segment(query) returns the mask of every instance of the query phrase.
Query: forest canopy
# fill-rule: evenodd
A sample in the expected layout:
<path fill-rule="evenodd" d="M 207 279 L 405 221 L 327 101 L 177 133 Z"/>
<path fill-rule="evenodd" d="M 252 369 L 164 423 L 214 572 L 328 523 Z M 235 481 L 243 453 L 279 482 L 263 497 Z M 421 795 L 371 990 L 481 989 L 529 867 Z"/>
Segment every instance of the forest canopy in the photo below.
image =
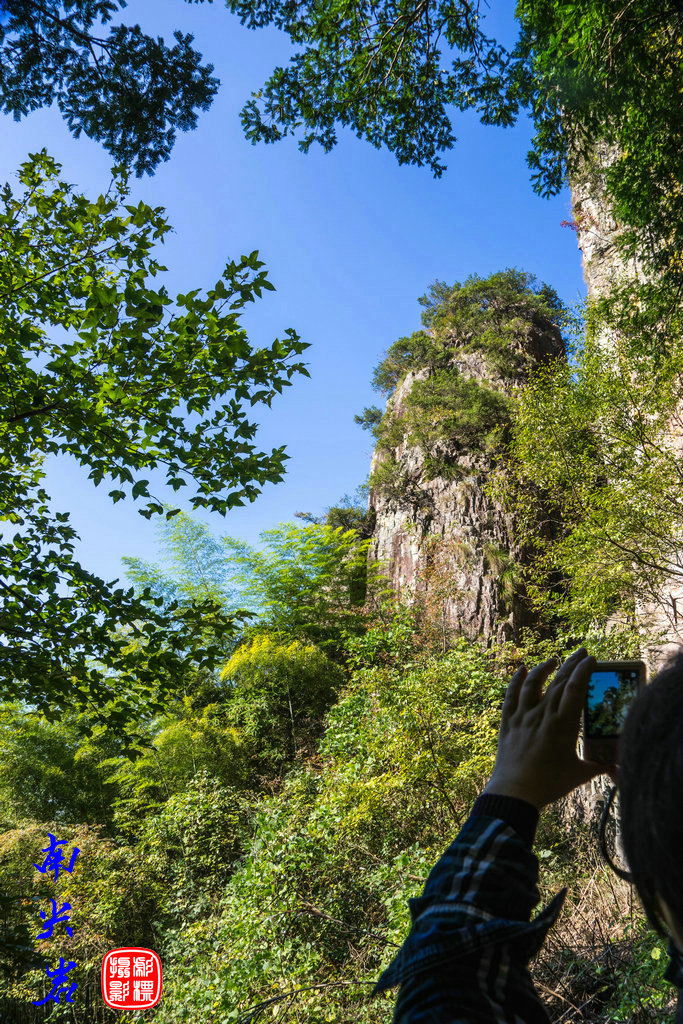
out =
<path fill-rule="evenodd" d="M 74 138 L 83 134 L 101 143 L 115 161 L 132 167 L 138 174 L 152 174 L 160 162 L 169 159 L 177 132 L 195 129 L 198 110 L 207 111 L 220 85 L 211 65 L 203 65 L 201 54 L 192 48 L 193 36 L 175 31 L 175 45 L 167 46 L 162 38 L 155 38 L 143 32 L 139 26 L 115 23 L 117 14 L 127 6 L 124 0 L 42 0 L 28 4 L 22 0 L 2 0 L 0 7 L 0 110 L 18 120 L 37 109 L 56 103 Z"/>

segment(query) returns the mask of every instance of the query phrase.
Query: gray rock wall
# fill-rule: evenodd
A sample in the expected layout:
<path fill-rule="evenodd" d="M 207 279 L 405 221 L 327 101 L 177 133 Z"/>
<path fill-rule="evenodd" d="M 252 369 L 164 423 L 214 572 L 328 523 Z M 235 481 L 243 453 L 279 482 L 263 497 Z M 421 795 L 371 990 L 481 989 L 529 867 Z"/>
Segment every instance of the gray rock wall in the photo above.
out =
<path fill-rule="evenodd" d="M 616 157 L 616 150 L 603 144 L 596 149 L 594 158 L 581 164 L 575 175 L 571 190 L 574 218 L 577 228 L 578 246 L 582 254 L 583 271 L 589 297 L 606 294 L 618 278 L 626 277 L 630 279 L 642 274 L 642 269 L 635 260 L 624 260 L 618 248 L 619 227 L 611 213 L 605 197 L 604 170 Z"/>
<path fill-rule="evenodd" d="M 574 218 L 577 226 L 577 242 L 582 255 L 583 270 L 589 297 L 604 296 L 619 279 L 641 280 L 645 278 L 643 267 L 635 260 L 624 260 L 618 246 L 619 227 L 609 210 L 604 188 L 604 169 L 617 155 L 615 149 L 603 145 L 596 150 L 595 158 L 584 165 L 572 188 Z M 644 630 L 663 633 L 661 642 L 650 644 L 645 655 L 651 675 L 655 673 L 683 643 L 683 584 L 680 578 L 673 577 L 648 600 L 639 601 L 636 608 L 637 619 Z M 683 457 L 683 406 L 678 410 L 670 427 L 668 442 L 679 457 Z M 611 340 L 607 334 L 602 340 L 604 349 L 609 350 Z M 681 538 L 681 557 L 676 568 L 683 569 L 683 538 Z"/>
<path fill-rule="evenodd" d="M 422 579 L 427 541 L 437 539 L 444 544 L 452 576 L 451 596 L 445 600 L 444 614 L 449 628 L 472 638 L 501 639 L 514 637 L 519 626 L 532 623 L 523 598 L 502 588 L 497 553 L 502 550 L 516 562 L 523 562 L 527 555 L 514 543 L 514 524 L 503 508 L 484 493 L 483 487 L 494 466 L 494 459 L 460 450 L 444 439 L 442 453 L 458 466 L 463 479 L 425 478 L 423 451 L 404 442 L 391 451 L 408 479 L 399 494 L 391 496 L 375 488 L 370 490 L 369 505 L 375 511 L 376 521 L 369 558 L 382 564 L 396 592 L 413 598 L 430 585 Z M 565 358 L 564 347 L 559 331 L 550 325 L 530 329 L 518 346 L 525 362 L 514 377 L 491 374 L 484 356 L 476 352 L 455 352 L 453 363 L 463 377 L 474 378 L 507 393 L 525 381 L 530 368 L 551 358 Z M 430 369 L 408 374 L 386 404 L 393 417 L 404 416 L 406 397 L 416 380 L 427 378 Z M 375 452 L 372 471 L 385 455 Z"/>

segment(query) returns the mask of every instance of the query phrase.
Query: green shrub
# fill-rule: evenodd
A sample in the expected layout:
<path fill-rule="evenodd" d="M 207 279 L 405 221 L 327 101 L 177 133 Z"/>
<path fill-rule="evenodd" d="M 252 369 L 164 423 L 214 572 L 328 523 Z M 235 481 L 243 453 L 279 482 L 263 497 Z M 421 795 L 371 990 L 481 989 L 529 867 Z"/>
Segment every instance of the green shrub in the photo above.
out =
<path fill-rule="evenodd" d="M 0 835 L 0 872 L 5 890 L 11 895 L 40 896 L 40 903 L 14 904 L 13 914 L 26 923 L 36 946 L 52 967 L 59 964 L 60 956 L 76 962 L 68 977 L 78 984 L 78 993 L 68 1019 L 79 1024 L 90 1024 L 93 1018 L 85 1009 L 85 1003 L 101 1003 L 100 977 L 102 956 L 115 946 L 136 945 L 159 950 L 154 923 L 159 905 L 160 890 L 150 867 L 134 848 L 102 837 L 100 827 L 74 826 L 46 822 L 38 824 L 29 823 Z M 28 971 L 23 977 L 3 982 L 3 995 L 7 1001 L 15 1000 L 17 1009 L 31 1000 L 43 998 L 50 989 L 45 969 Z M 60 869 L 57 879 L 53 871 L 40 874 L 33 864 L 43 865 L 49 832 L 68 842 L 62 848 L 67 867 L 74 847 L 80 849 L 70 873 Z M 42 910 L 50 918 L 52 909 L 50 898 L 55 898 L 58 911 L 66 903 L 70 904 L 68 924 L 74 934 L 69 937 L 64 924 L 55 924 L 52 938 L 36 939 L 46 926 L 38 913 Z"/>
<path fill-rule="evenodd" d="M 471 453 L 485 450 L 497 437 L 496 430 L 509 422 L 509 406 L 505 396 L 472 378 L 463 377 L 455 367 L 433 371 L 427 379 L 415 381 L 406 400 L 406 422 L 410 432 L 408 436 L 409 443 L 417 444 L 425 451 L 430 451 L 441 442 Z"/>
<path fill-rule="evenodd" d="M 370 475 L 369 483 L 372 488 L 382 493 L 385 498 L 403 504 L 407 501 L 411 501 L 413 497 L 411 483 L 408 475 L 391 450 L 387 451 L 382 450 L 380 459 L 376 462 L 375 467 Z"/>
<path fill-rule="evenodd" d="M 517 350 L 532 325 L 537 329 L 548 331 L 558 327 L 564 312 L 562 304 L 555 291 L 548 284 L 539 284 L 534 275 L 514 269 L 507 269 L 484 278 L 474 273 L 463 284 L 457 282 L 451 287 L 437 280 L 418 301 L 424 308 L 422 315 L 423 329 L 400 339 L 392 345 L 374 372 L 372 382 L 374 388 L 386 394 L 391 393 L 410 370 L 451 366 L 456 351 L 479 351 L 484 354 L 492 371 L 506 375 L 515 373 L 523 363 L 523 356 Z"/>
<path fill-rule="evenodd" d="M 364 409 L 361 415 L 354 416 L 354 422 L 360 425 L 362 429 L 368 430 L 376 439 L 378 428 L 383 416 L 382 410 L 376 406 L 371 406 Z"/>
<path fill-rule="evenodd" d="M 252 764 L 272 777 L 287 761 L 313 752 L 323 716 L 331 704 L 344 680 L 344 671 L 313 645 L 300 642 L 280 643 L 273 637 L 265 633 L 238 649 L 222 671 L 221 679 L 231 688 L 226 706 L 228 717 L 248 745 Z"/>
<path fill-rule="evenodd" d="M 351 1019 L 366 1024 L 385 1022 L 394 996 L 369 1001 L 371 986 L 409 928 L 408 897 L 419 895 L 430 868 L 457 831 L 493 766 L 504 685 L 493 670 L 493 658 L 475 645 L 459 639 L 447 657 L 408 661 L 404 635 L 395 638 L 404 657 L 401 667 L 369 668 L 355 673 L 328 714 L 316 765 L 288 774 L 280 794 L 262 801 L 253 818 L 254 839 L 245 858 L 236 866 L 214 915 L 168 937 L 169 983 L 159 1022 L 193 1019 L 228 1021 L 265 1000 L 274 999 L 275 1013 L 291 1003 L 301 1024 Z"/>
<path fill-rule="evenodd" d="M 407 480 L 394 450 L 402 442 L 419 448 L 423 457 L 422 474 L 426 480 L 438 476 L 458 480 L 470 470 L 458 462 L 458 455 L 484 454 L 500 448 L 507 435 L 510 418 L 508 400 L 504 394 L 472 378 L 464 377 L 455 366 L 433 370 L 427 378 L 415 380 L 405 399 L 405 407 L 400 418 L 389 408 L 377 430 L 378 450 L 383 456 L 371 476 L 371 485 L 386 495 L 406 498 Z"/>
<path fill-rule="evenodd" d="M 222 890 L 245 846 L 250 819 L 250 804 L 235 788 L 225 787 L 205 769 L 200 769 L 184 790 L 171 796 L 157 812 L 144 820 L 137 850 L 162 887 L 161 907 L 176 918 L 175 923 L 184 918 L 192 920 L 210 907 L 218 892 Z"/>

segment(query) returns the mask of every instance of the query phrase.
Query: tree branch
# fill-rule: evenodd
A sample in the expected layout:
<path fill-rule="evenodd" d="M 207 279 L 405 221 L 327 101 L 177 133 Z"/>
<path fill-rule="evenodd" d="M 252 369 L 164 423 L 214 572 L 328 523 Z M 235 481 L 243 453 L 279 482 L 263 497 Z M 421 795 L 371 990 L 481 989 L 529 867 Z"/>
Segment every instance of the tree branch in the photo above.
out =
<path fill-rule="evenodd" d="M 50 412 L 61 407 L 61 402 L 55 402 L 49 404 L 24 411 L 6 419 L 2 422 L 10 424 L 48 412 Z"/>

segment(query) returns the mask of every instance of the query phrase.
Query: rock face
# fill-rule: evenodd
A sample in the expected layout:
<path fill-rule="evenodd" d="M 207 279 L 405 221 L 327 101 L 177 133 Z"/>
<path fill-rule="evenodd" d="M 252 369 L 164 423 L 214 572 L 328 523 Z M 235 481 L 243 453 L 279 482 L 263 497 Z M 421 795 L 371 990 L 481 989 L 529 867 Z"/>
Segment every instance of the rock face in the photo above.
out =
<path fill-rule="evenodd" d="M 524 563 L 525 553 L 514 542 L 514 523 L 498 502 L 491 500 L 482 490 L 495 465 L 495 455 L 469 452 L 445 438 L 439 454 L 447 457 L 457 474 L 426 479 L 424 451 L 403 441 L 390 452 L 404 474 L 401 487 L 391 493 L 371 486 L 369 504 L 375 513 L 375 530 L 371 541 L 370 558 L 381 563 L 395 591 L 416 599 L 430 589 L 429 559 L 437 546 L 449 575 L 449 584 L 442 598 L 444 626 L 472 638 L 501 639 L 514 637 L 520 626 L 532 623 L 523 597 L 501 578 L 512 563 Z M 551 359 L 565 358 L 564 345 L 558 329 L 546 321 L 532 324 L 519 340 L 517 348 L 521 365 L 513 375 L 492 372 L 483 353 L 453 350 L 452 364 L 463 378 L 472 378 L 507 395 L 525 381 L 531 368 Z M 387 402 L 387 412 L 396 420 L 404 416 L 407 397 L 416 382 L 427 379 L 432 371 L 428 368 L 415 372 L 410 371 Z M 383 451 L 374 452 L 371 475 L 387 457 Z"/>
<path fill-rule="evenodd" d="M 616 156 L 615 150 L 604 145 L 597 148 L 594 158 L 574 180 L 572 186 L 573 207 L 579 248 L 582 253 L 583 270 L 589 298 L 606 294 L 617 280 L 626 278 L 631 280 L 644 279 L 643 267 L 636 261 L 624 259 L 618 247 L 619 227 L 609 211 L 604 188 L 604 169 Z M 679 649 L 683 641 L 683 584 L 672 578 L 650 601 L 640 601 L 636 606 L 636 618 L 643 629 L 663 632 L 662 642 L 647 647 L 643 655 L 650 679 Z M 597 827 L 612 784 L 608 776 L 602 774 L 576 790 L 561 802 L 559 811 L 568 826 L 577 821 L 590 822 L 597 835 Z M 627 869 L 621 845 L 619 793 L 617 789 L 606 832 L 608 848 L 616 865 Z M 681 407 L 671 426 L 669 441 L 679 456 L 683 457 L 683 440 L 679 425 L 683 411 Z M 607 336 L 602 339 L 603 347 L 609 351 L 611 339 Z M 579 756 L 583 753 L 581 740 L 578 746 Z M 681 564 L 683 564 L 683 538 L 681 544 Z"/>
<path fill-rule="evenodd" d="M 605 197 L 604 170 L 617 156 L 616 150 L 603 144 L 597 147 L 590 162 L 584 162 L 576 173 L 572 186 L 572 202 L 579 248 L 582 253 L 583 271 L 589 297 L 606 294 L 618 278 L 626 277 L 632 279 L 642 275 L 642 269 L 635 260 L 624 260 L 618 248 L 619 227 L 612 215 Z"/>
<path fill-rule="evenodd" d="M 609 211 L 604 185 L 604 170 L 617 156 L 616 149 L 603 145 L 598 147 L 590 163 L 585 164 L 571 187 L 578 245 L 582 253 L 583 270 L 589 298 L 606 294 L 618 279 L 645 280 L 645 274 L 642 266 L 634 259 L 625 260 L 618 248 L 619 227 Z M 653 674 L 675 654 L 683 643 L 683 583 L 674 577 L 647 601 L 640 601 L 636 607 L 636 617 L 643 629 L 663 633 L 661 642 L 648 647 L 646 652 L 649 674 Z M 683 458 L 683 406 L 680 406 L 671 423 L 668 442 L 679 458 Z M 683 541 L 682 537 L 678 569 L 683 569 Z M 607 336 L 602 339 L 603 347 L 609 349 L 611 339 Z"/>
<path fill-rule="evenodd" d="M 513 639 L 520 626 L 534 624 L 522 596 L 501 587 L 500 552 L 522 565 L 526 554 L 514 545 L 514 524 L 501 506 L 486 495 L 483 488 L 495 464 L 495 458 L 454 450 L 449 453 L 463 472 L 461 479 L 426 478 L 422 451 L 403 442 L 391 453 L 405 474 L 405 487 L 392 495 L 375 488 L 370 491 L 369 504 L 377 516 L 369 557 L 384 564 L 394 590 L 417 596 L 429 588 L 424 569 L 431 540 L 450 546 L 451 588 L 443 603 L 444 621 L 470 638 Z M 609 212 L 604 193 L 604 169 L 615 153 L 604 146 L 596 151 L 595 158 L 573 182 L 572 193 L 577 234 L 589 296 L 603 295 L 617 278 L 641 276 L 642 270 L 635 261 L 624 261 L 618 247 L 619 226 Z M 647 653 L 650 677 L 683 642 L 683 587 L 673 583 L 638 611 L 640 619 L 668 631 L 664 645 Z M 606 774 L 575 790 L 557 808 L 569 829 L 576 822 L 589 822 L 595 832 L 612 783 Z M 530 332 L 523 341 L 524 364 L 516 378 L 500 378 L 492 383 L 505 392 L 523 384 L 531 367 L 546 359 L 566 357 L 559 332 L 547 328 Z M 386 405 L 395 418 L 403 416 L 407 397 L 416 381 L 428 378 L 430 369 L 408 374 Z M 463 375 L 492 381 L 485 359 L 465 352 L 454 355 L 454 363 Z M 620 845 L 618 792 L 607 827 L 608 847 L 616 864 L 626 868 Z M 376 452 L 371 465 L 374 471 L 386 455 Z M 683 457 L 683 443 L 679 432 L 675 442 Z M 582 740 L 576 750 L 582 756 Z"/>
<path fill-rule="evenodd" d="M 371 558 L 384 564 L 394 591 L 416 596 L 430 586 L 424 575 L 427 542 L 437 539 L 452 548 L 452 595 L 444 601 L 444 615 L 450 627 L 469 636 L 500 639 L 513 637 L 520 626 L 531 624 L 525 603 L 515 594 L 505 593 L 500 580 L 500 551 L 519 564 L 526 556 L 514 544 L 514 525 L 501 506 L 489 499 L 483 489 L 495 462 L 463 450 L 449 453 L 463 471 L 461 479 L 427 478 L 421 449 L 401 444 L 391 453 L 405 474 L 405 487 L 392 495 L 371 488 L 369 502 L 377 518 L 371 545 Z M 577 165 L 572 184 L 574 220 L 589 298 L 604 295 L 617 280 L 643 278 L 643 269 L 635 260 L 624 260 L 618 245 L 620 229 L 609 210 L 604 183 L 605 169 L 617 156 L 616 150 L 604 144 L 597 146 L 591 158 Z M 524 362 L 516 376 L 492 375 L 482 354 L 455 351 L 453 363 L 462 374 L 490 384 L 505 393 L 523 384 L 530 368 L 547 359 L 565 356 L 559 333 L 545 326 L 530 330 L 519 343 Z M 664 632 L 663 642 L 647 650 L 648 669 L 652 675 L 683 643 L 683 582 L 673 579 L 637 609 L 638 620 L 646 627 Z M 406 399 L 415 382 L 429 377 L 430 369 L 409 373 L 386 404 L 395 419 L 404 415 Z M 683 458 L 683 404 L 671 429 L 671 445 Z M 375 470 L 384 456 L 376 451 L 371 468 Z M 611 340 L 605 336 L 602 344 L 609 350 Z M 683 543 L 681 539 L 681 569 L 683 569 Z"/>

